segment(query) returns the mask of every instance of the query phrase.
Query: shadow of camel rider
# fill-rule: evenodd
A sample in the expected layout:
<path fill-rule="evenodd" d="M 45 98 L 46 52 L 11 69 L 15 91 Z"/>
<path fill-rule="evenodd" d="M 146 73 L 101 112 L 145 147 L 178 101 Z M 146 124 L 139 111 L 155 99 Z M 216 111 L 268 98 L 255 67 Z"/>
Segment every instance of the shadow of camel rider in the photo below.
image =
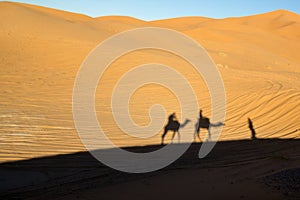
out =
<path fill-rule="evenodd" d="M 176 117 L 176 113 L 171 113 L 173 114 L 169 115 L 168 120 L 168 124 L 175 124 L 173 123 L 178 124 L 179 124 L 179 123 Z"/>

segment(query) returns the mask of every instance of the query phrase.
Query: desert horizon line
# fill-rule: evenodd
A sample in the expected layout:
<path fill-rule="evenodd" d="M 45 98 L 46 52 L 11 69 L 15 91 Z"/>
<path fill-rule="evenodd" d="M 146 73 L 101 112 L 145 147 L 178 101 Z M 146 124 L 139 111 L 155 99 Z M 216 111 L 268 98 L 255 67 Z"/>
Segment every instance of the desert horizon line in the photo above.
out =
<path fill-rule="evenodd" d="M 60 12 L 63 12 L 71 14 L 80 15 L 93 19 L 105 18 L 110 17 L 130 18 L 141 21 L 146 22 L 150 22 L 168 20 L 176 19 L 193 18 L 202 18 L 216 20 L 232 19 L 237 18 L 245 18 L 254 16 L 258 16 L 267 14 L 276 13 L 284 13 L 282 12 L 288 13 L 295 14 L 300 16 L 300 13 L 295 12 L 287 9 L 277 9 L 259 13 L 247 15 L 235 16 L 229 16 L 222 18 L 218 18 L 210 17 L 202 15 L 186 15 L 178 16 L 163 18 L 159 18 L 150 20 L 146 20 L 136 17 L 128 15 L 120 15 L 116 14 L 110 15 L 101 15 L 93 17 L 93 16 L 83 13 L 67 10 L 56 8 L 43 6 L 35 4 L 25 3 L 21 2 L 1 1 L 0 4 L 13 4 L 17 5 L 35 7 L 39 8 L 52 10 Z"/>

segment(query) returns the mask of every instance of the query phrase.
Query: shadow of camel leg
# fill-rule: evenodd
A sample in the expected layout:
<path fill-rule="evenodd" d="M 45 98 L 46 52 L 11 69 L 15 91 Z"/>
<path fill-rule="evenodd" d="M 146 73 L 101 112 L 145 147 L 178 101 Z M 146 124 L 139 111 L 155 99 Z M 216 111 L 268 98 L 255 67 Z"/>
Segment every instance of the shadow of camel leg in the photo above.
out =
<path fill-rule="evenodd" d="M 176 132 L 177 131 L 174 131 L 172 136 L 171 143 L 173 143 L 173 140 L 175 136 Z"/>
<path fill-rule="evenodd" d="M 194 140 L 195 144 L 197 141 L 196 140 L 198 139 L 196 138 L 199 131 L 199 130 L 198 126 L 196 126 L 194 134 Z"/>
<path fill-rule="evenodd" d="M 164 138 L 167 133 L 167 130 L 164 130 L 164 134 L 163 132 L 161 144 L 162 146 L 164 143 Z"/>
<path fill-rule="evenodd" d="M 206 130 L 208 130 L 208 134 L 207 141 L 210 141 L 211 139 L 210 127 Z"/>
<path fill-rule="evenodd" d="M 199 144 L 201 142 L 200 133 L 199 131 L 197 134 L 197 135 L 199 139 Z"/>
<path fill-rule="evenodd" d="M 181 132 L 177 131 L 178 135 L 178 143 L 180 143 L 180 133 Z"/>

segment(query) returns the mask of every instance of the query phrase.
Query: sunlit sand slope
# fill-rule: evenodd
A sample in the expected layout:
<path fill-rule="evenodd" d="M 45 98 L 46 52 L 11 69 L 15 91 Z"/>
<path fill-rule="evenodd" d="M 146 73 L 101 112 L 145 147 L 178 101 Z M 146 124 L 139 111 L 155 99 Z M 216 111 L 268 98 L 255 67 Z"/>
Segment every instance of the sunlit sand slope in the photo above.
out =
<path fill-rule="evenodd" d="M 299 118 L 300 114 L 300 15 L 282 10 L 258 15 L 238 18 L 216 19 L 197 17 L 188 17 L 147 22 L 129 17 L 119 17 L 115 16 L 94 18 L 88 16 L 24 4 L 0 2 L 0 103 L 0 162 L 84 150 L 74 126 L 72 114 L 72 92 L 76 74 L 81 64 L 90 51 L 100 42 L 116 33 L 134 28 L 151 26 L 169 28 L 182 32 L 200 43 L 208 52 L 216 64 L 224 81 L 227 97 L 226 122 L 220 139 L 225 140 L 245 139 L 250 138 L 247 122 L 249 116 L 252 120 L 259 138 L 299 138 L 300 128 Z M 126 146 L 159 143 L 161 132 L 146 140 L 129 137 L 120 131 L 112 116 L 110 106 L 110 95 L 117 80 L 127 71 L 135 66 L 151 62 L 158 62 L 172 67 L 183 74 L 197 92 L 198 102 L 207 117 L 211 117 L 210 97 L 204 82 L 195 72 L 190 64 L 171 53 L 154 50 L 144 50 L 123 56 L 114 62 L 104 75 L 96 92 L 96 107 L 99 121 L 110 138 L 118 145 Z M 134 94 L 130 103 L 130 110 L 136 123 L 140 125 L 147 125 L 150 121 L 147 108 L 156 103 L 164 105 L 168 113 L 175 112 L 180 116 L 180 106 L 173 93 L 157 85 L 150 85 L 140 89 Z M 197 119 L 198 111 L 195 109 L 195 115 L 189 117 L 194 124 Z M 200 138 L 205 139 L 206 131 L 202 130 Z M 166 79 L 174 81 L 171 76 L 166 75 Z M 165 115 L 159 120 L 165 120 Z"/>

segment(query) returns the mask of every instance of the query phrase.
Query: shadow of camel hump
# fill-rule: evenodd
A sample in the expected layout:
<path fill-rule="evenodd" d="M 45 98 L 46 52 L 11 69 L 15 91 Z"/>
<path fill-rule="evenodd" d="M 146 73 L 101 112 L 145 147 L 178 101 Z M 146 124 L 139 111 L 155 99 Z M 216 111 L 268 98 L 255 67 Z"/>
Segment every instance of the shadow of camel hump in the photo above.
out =
<path fill-rule="evenodd" d="M 166 126 L 165 124 L 164 130 L 164 134 L 163 132 L 161 144 L 163 145 L 164 143 L 164 139 L 166 135 L 168 132 L 169 131 L 173 131 L 173 135 L 171 141 L 172 142 L 177 132 L 178 134 L 178 142 L 180 142 L 180 134 L 179 129 L 184 127 L 192 120 L 187 119 L 183 122 L 185 123 L 180 124 L 177 120 L 175 121 L 169 120 L 168 124 Z"/>

